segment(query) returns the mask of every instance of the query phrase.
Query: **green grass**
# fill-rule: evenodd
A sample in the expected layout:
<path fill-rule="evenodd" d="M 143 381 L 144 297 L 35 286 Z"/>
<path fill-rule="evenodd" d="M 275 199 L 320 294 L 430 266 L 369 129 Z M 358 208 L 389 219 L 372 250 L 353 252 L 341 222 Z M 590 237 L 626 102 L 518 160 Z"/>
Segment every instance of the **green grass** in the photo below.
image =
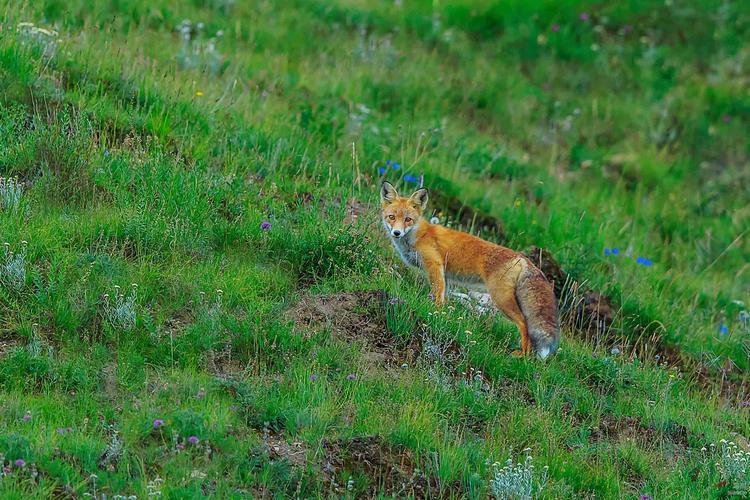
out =
<path fill-rule="evenodd" d="M 748 493 L 749 477 L 731 479 L 722 461 L 721 438 L 746 446 L 750 428 L 750 332 L 739 314 L 750 307 L 750 138 L 749 50 L 750 10 L 740 1 L 533 2 L 316 0 L 280 2 L 211 0 L 98 2 L 46 0 L 24 4 L 0 1 L 0 178 L 18 180 L 20 199 L 0 193 L 0 323 L 0 493 L 9 498 L 137 495 L 182 498 L 417 496 L 482 498 L 492 494 L 493 462 L 520 461 L 530 447 L 537 481 L 548 466 L 542 497 L 723 497 L 733 491 Z M 568 324 L 559 355 L 545 363 L 510 356 L 520 341 L 511 322 L 478 314 L 458 303 L 433 312 L 424 278 L 399 263 L 377 220 L 378 187 L 383 177 L 408 191 L 410 176 L 423 176 L 441 221 L 465 219 L 465 230 L 479 230 L 474 213 L 502 229 L 481 234 L 520 251 L 536 246 L 549 250 L 578 288 L 568 298 L 593 290 L 608 296 L 615 313 L 605 333 L 591 336 Z M 383 304 L 362 292 L 382 290 Z M 401 165 L 379 174 L 388 159 Z M 212 53 L 208 40 L 221 30 Z"/>

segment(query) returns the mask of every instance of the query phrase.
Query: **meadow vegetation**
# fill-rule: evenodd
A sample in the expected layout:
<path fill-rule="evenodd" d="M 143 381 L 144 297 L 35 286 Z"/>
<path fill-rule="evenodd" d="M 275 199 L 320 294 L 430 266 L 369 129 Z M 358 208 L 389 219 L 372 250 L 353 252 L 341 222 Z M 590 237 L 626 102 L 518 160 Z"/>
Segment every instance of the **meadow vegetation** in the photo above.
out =
<path fill-rule="evenodd" d="M 0 397 L 0 494 L 5 498 L 375 497 L 460 498 L 715 498 L 750 493 L 748 440 L 750 430 L 750 5 L 740 0 L 537 1 L 317 0 L 188 0 L 41 0 L 30 2 L 0 1 Z M 431 217 L 529 254 L 555 283 L 564 319 L 562 350 L 548 362 L 510 356 L 520 343 L 513 323 L 458 301 L 436 312 L 425 279 L 399 262 L 378 221 L 378 187 L 385 178 L 406 192 L 423 184 L 431 189 Z"/>

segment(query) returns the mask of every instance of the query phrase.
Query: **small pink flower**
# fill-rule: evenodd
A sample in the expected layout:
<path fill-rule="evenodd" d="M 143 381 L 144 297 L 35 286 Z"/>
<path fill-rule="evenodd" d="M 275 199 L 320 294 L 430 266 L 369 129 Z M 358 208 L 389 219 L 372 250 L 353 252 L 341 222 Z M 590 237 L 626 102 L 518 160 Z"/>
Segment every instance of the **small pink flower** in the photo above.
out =
<path fill-rule="evenodd" d="M 153 427 L 154 429 L 158 429 L 162 426 L 163 426 L 165 422 L 161 419 L 155 419 L 153 422 Z"/>
<path fill-rule="evenodd" d="M 181 450 L 185 448 L 185 445 L 181 443 L 179 443 L 176 445 L 176 449 Z"/>
<path fill-rule="evenodd" d="M 317 375 L 313 374 L 312 374 L 309 376 L 309 380 L 313 382 L 317 380 Z"/>
<path fill-rule="evenodd" d="M 586 22 L 588 21 L 590 17 L 588 13 L 586 12 L 582 12 L 579 16 L 579 18 L 581 21 Z"/>
<path fill-rule="evenodd" d="M 731 121 L 731 116 L 726 114 L 722 116 L 722 121 L 725 123 L 730 123 Z"/>
<path fill-rule="evenodd" d="M 28 411 L 22 418 L 23 421 L 25 422 L 31 420 L 32 416 Z"/>
<path fill-rule="evenodd" d="M 560 31 L 560 25 L 558 24 L 553 24 L 551 28 L 551 31 L 556 33 Z"/>
<path fill-rule="evenodd" d="M 187 441 L 191 444 L 193 445 L 198 444 L 200 440 L 199 439 L 197 436 L 190 436 Z"/>

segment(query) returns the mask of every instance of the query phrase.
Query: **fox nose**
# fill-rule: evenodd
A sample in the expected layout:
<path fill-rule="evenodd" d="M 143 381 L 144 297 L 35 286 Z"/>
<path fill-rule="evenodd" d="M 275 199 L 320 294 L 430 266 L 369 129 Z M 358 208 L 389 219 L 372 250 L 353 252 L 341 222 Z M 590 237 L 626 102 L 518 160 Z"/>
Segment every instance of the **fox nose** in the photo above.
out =
<path fill-rule="evenodd" d="M 401 235 L 401 231 L 399 230 L 394 230 L 393 229 L 392 234 L 397 237 Z"/>

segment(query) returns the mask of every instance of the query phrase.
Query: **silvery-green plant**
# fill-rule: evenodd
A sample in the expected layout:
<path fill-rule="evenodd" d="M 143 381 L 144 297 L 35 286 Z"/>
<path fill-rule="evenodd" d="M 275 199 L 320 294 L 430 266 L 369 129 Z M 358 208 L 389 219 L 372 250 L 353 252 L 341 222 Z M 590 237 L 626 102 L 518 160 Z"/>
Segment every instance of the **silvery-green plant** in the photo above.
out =
<path fill-rule="evenodd" d="M 223 35 L 223 31 L 220 30 L 212 37 L 204 35 L 205 24 L 201 22 L 194 24 L 189 20 L 185 19 L 176 28 L 181 40 L 181 46 L 177 56 L 177 61 L 180 67 L 184 69 L 201 69 L 206 71 L 213 75 L 217 75 L 222 72 L 224 65 L 224 58 L 217 48 L 217 44 L 219 40 Z"/>
<path fill-rule="evenodd" d="M 717 465 L 721 474 L 722 480 L 727 482 L 729 486 L 734 488 L 743 487 L 747 487 L 750 480 L 748 476 L 750 461 L 750 452 L 744 451 L 735 443 L 722 439 L 720 442 L 721 448 L 720 450 L 721 454 Z"/>
<path fill-rule="evenodd" d="M 4 244 L 4 258 L 0 263 L 0 284 L 4 286 L 19 290 L 24 286 L 26 278 L 26 261 L 27 241 L 21 241 L 22 248 L 20 252 L 15 253 L 11 250 L 9 242 Z"/>
<path fill-rule="evenodd" d="M 115 285 L 113 297 L 108 294 L 104 294 L 104 316 L 112 327 L 120 330 L 129 331 L 135 326 L 137 317 L 136 308 L 137 291 L 138 285 L 133 282 L 130 293 L 127 296 L 122 292 L 119 286 Z"/>
<path fill-rule="evenodd" d="M 43 59 L 48 60 L 53 58 L 56 54 L 58 50 L 59 39 L 59 35 L 56 30 L 39 27 L 33 23 L 27 22 L 22 22 L 17 24 L 16 31 L 19 40 L 22 45 L 39 50 Z"/>
<path fill-rule="evenodd" d="M 508 459 L 504 465 L 499 463 L 493 463 L 493 477 L 490 481 L 490 489 L 492 493 L 497 499 L 504 500 L 528 500 L 532 499 L 533 494 L 540 494 L 545 486 L 547 481 L 548 467 L 544 466 L 542 474 L 539 478 L 535 478 L 535 470 L 529 447 L 523 451 L 527 454 L 523 462 L 514 464 L 512 457 L 512 449 Z"/>
<path fill-rule="evenodd" d="M 0 210 L 10 211 L 16 208 L 19 206 L 23 192 L 23 185 L 19 182 L 17 178 L 8 178 L 0 177 Z"/>
<path fill-rule="evenodd" d="M 207 320 L 214 321 L 218 318 L 222 310 L 223 290 L 217 288 L 216 292 L 216 296 L 213 302 L 209 301 L 205 292 L 200 292 L 200 314 Z"/>

